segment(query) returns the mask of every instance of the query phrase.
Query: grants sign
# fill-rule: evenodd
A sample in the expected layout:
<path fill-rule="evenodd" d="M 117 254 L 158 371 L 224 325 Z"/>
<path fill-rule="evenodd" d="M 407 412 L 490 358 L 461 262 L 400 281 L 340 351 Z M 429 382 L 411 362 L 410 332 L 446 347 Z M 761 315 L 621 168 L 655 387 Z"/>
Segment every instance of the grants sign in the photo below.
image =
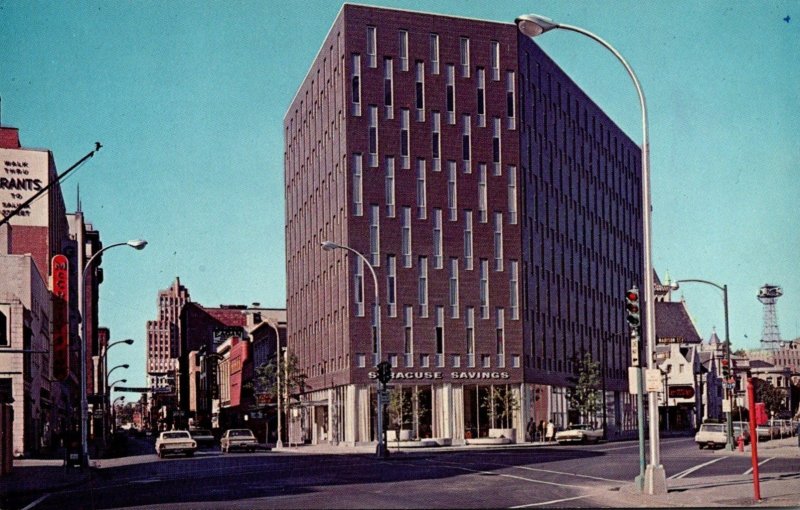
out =
<path fill-rule="evenodd" d="M 461 380 L 465 381 L 472 380 L 506 380 L 510 378 L 510 373 L 503 371 L 452 371 L 447 374 L 451 380 Z M 444 372 L 419 371 L 393 371 L 391 375 L 392 380 L 444 380 Z M 367 376 L 371 379 L 377 379 L 377 371 L 370 371 Z"/>
<path fill-rule="evenodd" d="M 34 195 L 48 185 L 50 172 L 48 151 L 41 151 L 10 149 L 0 148 L 0 211 L 5 218 Z M 48 192 L 44 194 L 21 210 L 9 221 L 13 225 L 38 226 L 48 226 L 49 205 Z"/>

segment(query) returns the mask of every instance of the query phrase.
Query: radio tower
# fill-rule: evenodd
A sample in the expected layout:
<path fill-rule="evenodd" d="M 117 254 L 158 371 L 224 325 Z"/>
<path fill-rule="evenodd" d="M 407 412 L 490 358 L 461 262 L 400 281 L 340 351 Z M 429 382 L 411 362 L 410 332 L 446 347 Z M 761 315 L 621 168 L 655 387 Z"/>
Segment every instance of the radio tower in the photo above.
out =
<path fill-rule="evenodd" d="M 777 299 L 783 295 L 782 287 L 775 285 L 766 284 L 760 288 L 757 298 L 760 302 L 764 304 L 764 319 L 761 343 L 762 349 L 769 350 L 775 350 L 779 348 L 782 342 L 778 325 L 777 316 L 775 306 Z"/>

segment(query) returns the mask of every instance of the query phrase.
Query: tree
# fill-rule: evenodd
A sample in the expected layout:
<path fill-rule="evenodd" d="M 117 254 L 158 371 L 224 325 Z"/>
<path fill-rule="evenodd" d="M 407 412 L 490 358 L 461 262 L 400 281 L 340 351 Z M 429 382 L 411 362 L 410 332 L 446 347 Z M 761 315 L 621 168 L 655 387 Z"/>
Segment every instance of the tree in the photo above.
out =
<path fill-rule="evenodd" d="M 600 369 L 600 363 L 593 360 L 591 353 L 587 352 L 582 357 L 578 359 L 575 364 L 575 371 L 578 375 L 575 385 L 568 394 L 570 408 L 578 412 L 582 421 L 585 422 L 599 410 L 601 405 L 601 401 L 599 392 L 601 384 Z"/>
<path fill-rule="evenodd" d="M 278 384 L 278 374 L 282 392 L 281 397 L 287 396 L 299 403 L 301 395 L 305 392 L 306 386 L 305 381 L 307 377 L 298 367 L 298 359 L 294 353 L 287 352 L 288 359 L 281 358 L 280 363 L 277 367 L 275 358 L 255 368 L 253 381 L 246 386 L 253 389 L 255 396 L 260 396 L 270 402 L 277 400 Z M 284 406 L 290 403 L 285 401 Z"/>
<path fill-rule="evenodd" d="M 386 410 L 388 414 L 390 427 L 396 432 L 396 437 L 399 442 L 400 438 L 400 430 L 413 428 L 415 417 L 417 420 L 428 411 L 420 401 L 418 393 L 412 388 L 410 395 L 406 394 L 401 387 L 396 387 L 390 391 L 389 400 Z"/>
<path fill-rule="evenodd" d="M 783 390 L 776 388 L 769 382 L 757 378 L 753 378 L 753 382 L 755 393 L 755 400 L 758 402 L 763 402 L 767 411 L 772 415 L 776 414 L 780 411 L 784 409 L 785 395 Z"/>
<path fill-rule="evenodd" d="M 487 410 L 492 420 L 493 426 L 500 424 L 500 428 L 512 428 L 513 417 L 513 413 L 520 408 L 518 400 L 509 385 L 504 385 L 500 386 L 492 386 L 487 394 L 482 399 L 481 406 Z"/>

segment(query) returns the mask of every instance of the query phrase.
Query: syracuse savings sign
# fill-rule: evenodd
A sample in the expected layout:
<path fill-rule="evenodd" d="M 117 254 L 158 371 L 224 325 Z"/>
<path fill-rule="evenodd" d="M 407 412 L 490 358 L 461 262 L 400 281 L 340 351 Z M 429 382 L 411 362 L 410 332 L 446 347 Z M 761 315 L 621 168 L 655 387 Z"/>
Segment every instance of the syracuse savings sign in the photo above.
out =
<path fill-rule="evenodd" d="M 506 379 L 510 379 L 510 373 L 503 371 L 453 371 L 449 373 L 450 379 L 467 380 Z M 443 380 L 445 375 L 441 372 L 419 371 L 393 371 L 391 375 L 393 380 Z M 370 379 L 377 379 L 377 371 L 370 371 L 368 375 Z"/>

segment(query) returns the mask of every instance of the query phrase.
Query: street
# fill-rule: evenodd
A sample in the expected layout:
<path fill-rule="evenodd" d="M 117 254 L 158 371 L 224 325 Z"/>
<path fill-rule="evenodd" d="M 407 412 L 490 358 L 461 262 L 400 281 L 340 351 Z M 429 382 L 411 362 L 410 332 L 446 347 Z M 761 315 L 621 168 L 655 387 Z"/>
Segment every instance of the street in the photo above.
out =
<path fill-rule="evenodd" d="M 551 506 L 592 507 L 607 506 L 617 498 L 622 487 L 630 485 L 639 470 L 638 442 L 617 442 L 575 446 L 518 446 L 488 449 L 463 448 L 405 451 L 381 461 L 368 454 L 322 454 L 279 451 L 222 455 L 218 450 L 199 451 L 193 458 L 179 457 L 159 460 L 154 453 L 105 461 L 91 480 L 80 486 L 10 502 L 10 508 L 64 509 L 107 508 L 327 508 L 465 508 Z M 750 455 L 722 450 L 698 450 L 692 438 L 665 438 L 662 442 L 662 460 L 670 483 L 689 480 L 701 481 L 711 477 L 749 474 Z M 788 477 L 787 483 L 797 484 L 798 456 L 773 457 L 761 465 L 761 478 Z M 629 506 L 619 503 L 611 506 Z"/>

